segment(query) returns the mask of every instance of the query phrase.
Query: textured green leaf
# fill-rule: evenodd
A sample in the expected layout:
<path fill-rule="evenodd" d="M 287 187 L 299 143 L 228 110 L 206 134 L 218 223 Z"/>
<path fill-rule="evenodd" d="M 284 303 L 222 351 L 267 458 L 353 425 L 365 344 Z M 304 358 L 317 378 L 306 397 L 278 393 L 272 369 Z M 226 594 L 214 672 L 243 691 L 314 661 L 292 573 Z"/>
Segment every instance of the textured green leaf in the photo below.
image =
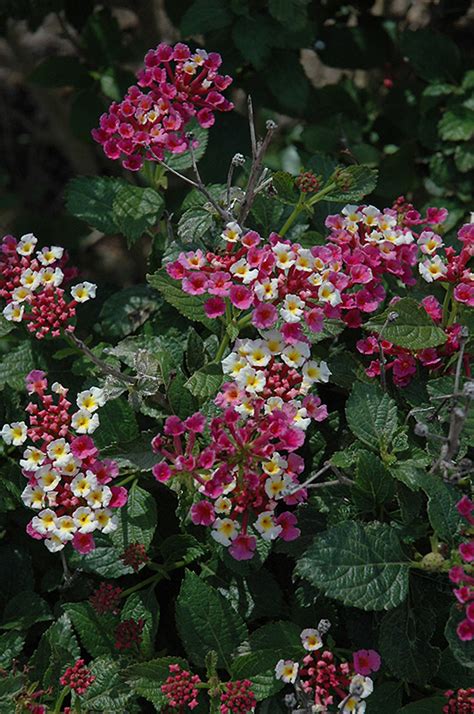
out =
<path fill-rule="evenodd" d="M 205 314 L 203 307 L 205 299 L 199 296 L 193 296 L 184 292 L 179 285 L 179 283 L 168 276 L 162 271 L 147 276 L 148 283 L 155 289 L 161 292 L 165 300 L 181 313 L 185 317 L 193 321 L 200 322 L 213 332 L 217 329 L 215 320 L 210 320 Z"/>
<path fill-rule="evenodd" d="M 100 425 L 94 433 L 94 440 L 97 446 L 101 449 L 114 444 L 123 444 L 132 441 L 138 437 L 138 427 L 135 415 L 133 410 L 124 398 L 121 398 L 108 401 L 101 409 L 99 413 Z"/>
<path fill-rule="evenodd" d="M 0 667 L 3 669 L 10 669 L 13 659 L 17 657 L 22 651 L 25 639 L 22 634 L 14 631 L 6 632 L 0 635 Z"/>
<path fill-rule="evenodd" d="M 169 669 L 169 664 L 178 664 L 184 669 L 188 669 L 189 665 L 186 661 L 178 657 L 163 657 L 158 659 L 155 659 L 131 665 L 123 673 L 123 677 L 132 688 L 136 694 L 144 698 L 155 706 L 158 712 L 167 703 L 167 699 L 161 691 L 161 686 L 170 674 Z"/>
<path fill-rule="evenodd" d="M 15 325 L 12 321 L 8 321 L 4 316 L 0 314 L 0 337 L 4 337 L 8 334 L 14 329 Z"/>
<path fill-rule="evenodd" d="M 283 171 L 278 171 L 273 175 L 272 180 L 273 187 L 274 187 L 280 200 L 291 205 L 295 205 L 298 201 L 299 197 L 299 192 L 295 189 L 294 178 L 290 173 Z"/>
<path fill-rule="evenodd" d="M 194 573 L 187 570 L 176 605 L 176 622 L 180 636 L 190 659 L 198 666 L 203 666 L 207 654 L 212 650 L 216 651 L 218 656 L 218 667 L 224 667 L 230 672 L 233 655 L 240 644 L 247 636 L 246 626 L 240 617 L 223 597 Z"/>
<path fill-rule="evenodd" d="M 130 714 L 137 711 L 132 705 L 131 700 L 133 696 L 133 692 L 123 680 L 122 675 L 122 665 L 119 660 L 104 656 L 94 660 L 90 668 L 95 680 L 80 699 L 82 709 L 88 712 L 96 712 L 100 714 Z"/>
<path fill-rule="evenodd" d="M 118 528 L 110 534 L 113 544 L 122 552 L 129 545 L 135 543 L 143 544 L 147 549 L 152 540 L 156 526 L 157 517 L 155 500 L 148 491 L 138 486 L 135 482 L 129 492 L 129 496 L 127 504 L 119 510 L 117 517 L 118 523 Z"/>
<path fill-rule="evenodd" d="M 459 639 L 456 630 L 459 624 L 465 617 L 464 612 L 455 605 L 452 605 L 450 616 L 446 625 L 444 634 L 454 656 L 462 665 L 471 669 L 474 677 L 474 640 L 468 641 L 463 641 Z"/>
<path fill-rule="evenodd" d="M 53 687 L 53 691 L 58 691 L 60 687 L 59 678 L 64 672 L 67 666 L 72 665 L 80 656 L 80 648 L 68 615 L 64 613 L 43 633 L 37 649 L 30 661 L 32 672 L 31 676 L 40 679 L 45 687 Z"/>
<path fill-rule="evenodd" d="M 180 218 L 178 224 L 178 236 L 185 242 L 192 242 L 198 240 L 204 236 L 206 232 L 214 228 L 215 224 L 213 214 L 204 207 L 188 209 Z"/>
<path fill-rule="evenodd" d="M 467 141 L 474 136 L 474 111 L 466 107 L 459 106 L 445 112 L 438 125 L 439 132 L 442 139 L 450 141 Z"/>
<path fill-rule="evenodd" d="M 223 381 L 223 374 L 220 365 L 210 363 L 196 372 L 189 378 L 185 384 L 186 388 L 195 396 L 201 399 L 205 399 L 215 395 Z"/>
<path fill-rule="evenodd" d="M 275 666 L 280 659 L 288 659 L 293 656 L 297 660 L 301 655 L 301 647 L 292 649 L 282 648 L 274 648 L 255 651 L 235 658 L 232 664 L 232 678 L 237 680 L 246 679 L 250 679 L 252 683 L 252 689 L 257 700 L 261 701 L 275 694 L 283 688 L 283 683 L 275 677 Z"/>
<path fill-rule="evenodd" d="M 68 557 L 68 563 L 74 568 L 105 578 L 118 578 L 133 572 L 132 568 L 124 565 L 120 558 L 123 551 L 116 547 L 110 542 L 110 538 L 101 534 L 93 535 L 96 542 L 96 548 L 90 553 L 86 555 L 81 555 L 76 551 L 72 551 Z"/>
<path fill-rule="evenodd" d="M 294 30 L 303 27 L 308 20 L 307 7 L 311 0 L 269 0 L 268 8 L 272 16 L 287 28 L 290 27 Z"/>
<path fill-rule="evenodd" d="M 194 119 L 186 125 L 186 131 L 192 133 L 194 137 L 194 141 L 198 141 L 198 146 L 194 148 L 194 157 L 197 163 L 204 155 L 207 147 L 209 134 L 208 130 L 202 127 Z M 181 154 L 171 154 L 166 151 L 165 158 L 166 165 L 177 171 L 184 171 L 192 166 L 191 151 L 186 151 Z"/>
<path fill-rule="evenodd" d="M 378 170 L 365 165 L 360 164 L 336 169 L 338 184 L 329 192 L 324 197 L 324 201 L 333 202 L 343 202 L 347 203 L 360 201 L 365 196 L 371 193 L 376 187 L 378 175 Z M 330 181 L 334 180 L 333 176 Z"/>
<path fill-rule="evenodd" d="M 261 228 L 261 232 L 266 235 L 271 231 L 280 226 L 284 209 L 284 207 L 281 203 L 262 193 L 257 194 L 251 208 L 251 214 Z"/>
<path fill-rule="evenodd" d="M 140 652 L 144 658 L 148 658 L 153 655 L 154 647 L 154 642 L 159 622 L 160 610 L 153 589 L 148 589 L 150 590 L 133 593 L 125 600 L 120 616 L 121 621 L 132 619 L 136 621 L 143 620 L 144 624 L 142 635 L 142 640 L 140 646 Z"/>
<path fill-rule="evenodd" d="M 194 35 L 220 29 L 229 25 L 232 19 L 232 14 L 229 5 L 226 0 L 195 0 L 187 9 L 180 23 L 180 28 L 183 36 Z"/>
<path fill-rule="evenodd" d="M 252 650 L 259 650 L 277 648 L 301 648 L 300 630 L 299 626 L 292 622 L 288 621 L 278 621 L 265 624 L 252 633 L 249 640 Z"/>
<path fill-rule="evenodd" d="M 352 392 L 346 404 L 346 416 L 349 427 L 355 436 L 372 449 L 376 449 L 382 445 L 387 446 L 395 434 L 398 424 L 396 403 L 375 384 L 356 383 Z"/>
<path fill-rule="evenodd" d="M 146 231 L 156 226 L 164 208 L 164 198 L 152 188 L 145 188 L 125 184 L 117 191 L 113 206 L 114 220 L 120 232 L 126 237 L 129 246 L 133 245 Z"/>
<path fill-rule="evenodd" d="M 186 377 L 180 373 L 173 377 L 170 382 L 167 389 L 167 395 L 170 406 L 174 414 L 184 419 L 196 410 L 197 406 L 197 402 L 195 398 L 186 387 L 187 381 Z"/>
<path fill-rule="evenodd" d="M 458 531 L 462 523 L 462 519 L 456 508 L 456 504 L 459 499 L 459 493 L 453 488 L 444 483 L 440 478 L 433 474 L 425 473 L 422 480 L 422 487 L 428 497 L 428 516 L 432 527 L 436 534 L 443 540 L 451 544 L 455 535 Z"/>
<path fill-rule="evenodd" d="M 111 338 L 124 338 L 137 330 L 159 308 L 160 302 L 152 289 L 145 285 L 135 285 L 135 286 L 123 289 L 115 293 L 105 300 L 98 318 L 100 332 L 102 337 Z"/>
<path fill-rule="evenodd" d="M 115 617 L 109 613 L 98 615 L 88 602 L 68 603 L 63 606 L 64 610 L 70 618 L 84 648 L 94 657 L 106 654 L 112 654 L 114 651 L 114 634 L 117 621 Z"/>
<path fill-rule="evenodd" d="M 68 212 L 107 234 L 115 233 L 117 228 L 113 212 L 113 207 L 117 192 L 118 186 L 122 187 L 126 182 L 118 179 L 99 177 L 78 177 L 69 182 L 66 191 L 66 204 Z"/>
<path fill-rule="evenodd" d="M 25 630 L 36 623 L 51 620 L 52 616 L 50 609 L 46 601 L 33 591 L 26 590 L 18 593 L 9 601 L 4 609 L 2 623 L 0 626 L 0 630 Z"/>
<path fill-rule="evenodd" d="M 367 700 L 367 714 L 379 714 L 381 711 L 384 714 L 397 714 L 399 708 L 402 702 L 403 686 L 400 682 L 396 682 L 388 681 L 381 684 L 377 684 L 373 692 Z"/>
<path fill-rule="evenodd" d="M 239 18 L 232 28 L 232 37 L 235 45 L 245 59 L 252 63 L 256 69 L 262 69 L 270 55 L 271 47 L 274 40 L 274 23 L 269 22 L 261 16 L 257 17 L 243 17 Z"/>
<path fill-rule="evenodd" d="M 396 304 L 364 325 L 364 329 L 378 333 L 384 325 L 383 338 L 397 345 L 408 349 L 417 350 L 440 345 L 446 341 L 446 336 L 443 330 L 435 325 L 422 306 L 415 300 L 411 298 L 401 298 Z M 389 313 L 398 313 L 398 318 L 385 324 Z"/>
<path fill-rule="evenodd" d="M 408 587 L 408 571 L 409 565 L 402 551 L 396 532 L 389 525 L 377 523 L 366 526 L 353 522 L 344 522 L 316 537 L 313 543 L 297 564 L 297 573 L 328 596 L 339 600 L 348 605 L 367 610 L 378 610 L 394 608 L 405 599 Z"/>
<path fill-rule="evenodd" d="M 407 30 L 401 34 L 400 47 L 402 54 L 408 58 L 419 76 L 428 81 L 445 79 L 451 81 L 456 78 L 460 63 L 460 56 L 459 49 L 450 37 L 426 28 L 415 31 Z"/>
<path fill-rule="evenodd" d="M 24 341 L 16 348 L 8 353 L 0 362 L 0 390 L 6 385 L 17 391 L 24 391 L 25 387 L 25 376 L 34 368 L 33 355 L 29 341 Z"/>
<path fill-rule="evenodd" d="M 358 455 L 356 484 L 352 491 L 352 497 L 357 507 L 363 511 L 369 512 L 374 511 L 393 497 L 394 493 L 394 483 L 390 474 L 384 467 L 381 461 L 373 453 L 365 451 L 360 451 Z"/>
<path fill-rule="evenodd" d="M 162 555 L 165 565 L 173 565 L 183 561 L 186 565 L 198 559 L 205 552 L 203 547 L 193 536 L 186 534 L 178 534 L 170 536 L 163 541 L 160 546 L 160 551 Z"/>
<path fill-rule="evenodd" d="M 430 609 L 424 613 L 419 609 L 413 612 L 408 606 L 402 605 L 384 616 L 380 625 L 379 634 L 379 650 L 385 666 L 387 666 L 394 676 L 405 681 L 423 685 L 430 681 L 437 673 L 441 658 L 440 649 L 432 646 L 429 642 L 432 631 L 431 623 L 425 621 L 432 618 L 432 613 Z"/>
<path fill-rule="evenodd" d="M 465 173 L 471 171 L 474 167 L 474 147 L 472 144 L 467 146 L 458 146 L 455 151 L 454 158 L 457 167 L 460 172 Z"/>
<path fill-rule="evenodd" d="M 432 698 L 423 699 L 416 702 L 413 702 L 405 706 L 398 710 L 397 714 L 441 714 L 444 710 L 443 708 L 446 704 L 446 699 L 442 697 L 430 697 Z"/>

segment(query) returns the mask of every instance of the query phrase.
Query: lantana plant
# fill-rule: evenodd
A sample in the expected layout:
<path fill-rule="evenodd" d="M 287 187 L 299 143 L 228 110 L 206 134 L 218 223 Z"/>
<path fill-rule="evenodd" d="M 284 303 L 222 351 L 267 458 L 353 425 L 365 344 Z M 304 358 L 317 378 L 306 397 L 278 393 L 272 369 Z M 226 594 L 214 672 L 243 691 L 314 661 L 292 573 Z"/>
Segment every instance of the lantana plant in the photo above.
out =
<path fill-rule="evenodd" d="M 205 184 L 199 166 L 211 128 L 221 112 L 244 111 L 216 52 L 163 43 L 148 52 L 132 86 L 99 117 L 91 136 L 103 147 L 112 174 L 119 166 L 126 178 L 82 177 L 72 180 L 65 193 L 70 212 L 103 232 L 121 232 L 130 245 L 149 246 L 147 283 L 114 294 L 92 281 L 92 270 L 70 268 L 64 247 L 44 245 L 33 233 L 2 238 L 0 261 L 1 329 L 12 355 L 2 438 L 5 458 L 12 476 L 5 488 L 17 514 L 10 530 L 20 533 L 21 548 L 6 546 L 15 571 L 3 617 L 1 673 L 15 710 L 43 714 L 65 712 L 290 712 L 294 714 L 474 711 L 472 688 L 474 624 L 473 505 L 471 492 L 474 383 L 471 374 L 474 291 L 474 222 L 454 227 L 442 206 L 414 207 L 403 195 L 384 208 L 373 205 L 377 171 L 363 164 L 338 165 L 329 158 L 302 156 L 299 174 L 267 168 L 267 151 L 279 128 L 272 118 L 261 127 L 248 100 L 250 157 L 238 152 L 223 169 L 222 184 Z M 171 181 L 190 189 L 181 206 L 164 207 Z M 29 549 L 38 572 L 30 578 Z"/>

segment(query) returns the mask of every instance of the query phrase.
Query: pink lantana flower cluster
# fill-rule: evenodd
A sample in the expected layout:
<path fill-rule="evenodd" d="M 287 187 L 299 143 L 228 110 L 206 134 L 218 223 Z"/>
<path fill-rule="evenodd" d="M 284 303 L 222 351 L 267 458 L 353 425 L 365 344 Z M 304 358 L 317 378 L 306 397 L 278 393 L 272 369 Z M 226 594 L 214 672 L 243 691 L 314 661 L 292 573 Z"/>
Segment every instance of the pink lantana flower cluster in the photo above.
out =
<path fill-rule="evenodd" d="M 33 234 L 26 234 L 17 241 L 13 236 L 8 235 L 3 238 L 0 248 L 0 297 L 7 303 L 3 309 L 3 315 L 6 320 L 17 323 L 24 322 L 27 328 L 39 340 L 50 334 L 57 338 L 63 329 L 67 332 L 74 331 L 74 325 L 70 323 L 75 318 L 77 304 L 95 297 L 96 285 L 85 281 L 70 287 L 71 298 L 67 297 L 62 285 L 77 275 L 75 268 L 66 267 L 68 257 L 63 248 L 58 246 L 44 247 L 40 250 L 36 250 L 37 240 Z"/>
<path fill-rule="evenodd" d="M 377 652 L 370 650 L 366 657 L 364 650 L 354 653 L 354 669 L 347 662 L 337 663 L 332 652 L 323 648 L 323 637 L 331 625 L 327 620 L 322 620 L 316 628 L 306 628 L 301 633 L 301 641 L 306 654 L 299 661 L 279 659 L 275 667 L 275 677 L 287 684 L 297 684 L 311 704 L 315 705 L 316 711 L 327 712 L 329 708 L 338 703 L 338 710 L 343 714 L 364 714 L 366 707 L 365 699 L 373 692 L 373 680 L 364 675 L 378 670 L 380 666 L 380 658 Z"/>
<path fill-rule="evenodd" d="M 68 399 L 68 390 L 56 381 L 49 390 L 45 373 L 36 369 L 26 377 L 27 392 L 37 398 L 26 406 L 29 423 L 19 422 L 4 425 L 0 433 L 7 445 L 22 446 L 29 440 L 19 463 L 28 482 L 21 496 L 25 505 L 37 511 L 27 527 L 28 535 L 42 541 L 51 552 L 61 551 L 70 541 L 75 550 L 85 555 L 95 548 L 94 531 L 109 533 L 118 528 L 114 510 L 123 506 L 127 500 L 126 488 L 107 485 L 119 474 L 117 464 L 110 460 L 100 460 L 99 451 L 90 435 L 99 425 L 98 408 L 106 402 L 101 389 L 94 387 L 77 394 L 75 408 Z"/>
<path fill-rule="evenodd" d="M 230 555 L 237 560 L 252 559 L 259 535 L 267 543 L 278 538 L 289 542 L 300 535 L 295 514 L 278 507 L 296 504 L 306 499 L 306 491 L 298 487 L 298 476 L 304 469 L 303 459 L 293 452 L 304 443 L 304 431 L 294 424 L 294 409 L 281 409 L 265 410 L 263 400 L 254 403 L 252 416 L 242 417 L 232 406 L 224 409 L 221 416 L 213 417 L 208 424 L 203 414 L 198 412 L 183 421 L 174 415 L 165 420 L 163 435 L 156 436 L 152 442 L 153 450 L 164 458 L 153 468 L 153 474 L 159 482 L 170 482 L 176 487 L 191 483 L 200 499 L 191 507 L 190 518 L 194 524 L 211 528 L 212 537 L 229 550 Z"/>
<path fill-rule="evenodd" d="M 165 159 L 165 150 L 175 154 L 181 154 L 189 148 L 190 139 L 186 135 L 186 128 L 192 118 L 196 118 L 199 125 L 205 128 L 212 126 L 215 120 L 213 112 L 220 111 L 226 112 L 233 109 L 233 104 L 221 94 L 232 82 L 232 77 L 217 73 L 222 61 L 219 54 L 199 49 L 193 53 L 186 44 L 178 43 L 173 47 L 161 42 L 156 49 L 148 51 L 144 60 L 145 67 L 137 73 L 137 84 L 130 87 L 122 101 L 112 103 L 108 111 L 100 117 L 100 126 L 92 132 L 93 138 L 103 146 L 104 152 L 109 159 L 121 161 L 124 168 L 134 171 L 141 169 L 144 160 L 155 161 Z"/>
<path fill-rule="evenodd" d="M 442 710 L 444 714 L 472 714 L 474 711 L 474 688 L 465 688 L 467 689 L 449 690 L 444 693 L 445 698 L 448 700 Z"/>
<path fill-rule="evenodd" d="M 457 505 L 457 509 L 467 522 L 468 526 L 466 530 L 469 540 L 463 543 L 459 547 L 459 553 L 464 565 L 456 565 L 451 568 L 449 575 L 451 582 L 457 586 L 453 591 L 458 601 L 460 608 L 464 608 L 465 618 L 459 624 L 457 628 L 458 637 L 463 641 L 471 641 L 474 637 L 474 578 L 466 572 L 466 565 L 469 566 L 474 562 L 474 502 L 464 495 Z"/>

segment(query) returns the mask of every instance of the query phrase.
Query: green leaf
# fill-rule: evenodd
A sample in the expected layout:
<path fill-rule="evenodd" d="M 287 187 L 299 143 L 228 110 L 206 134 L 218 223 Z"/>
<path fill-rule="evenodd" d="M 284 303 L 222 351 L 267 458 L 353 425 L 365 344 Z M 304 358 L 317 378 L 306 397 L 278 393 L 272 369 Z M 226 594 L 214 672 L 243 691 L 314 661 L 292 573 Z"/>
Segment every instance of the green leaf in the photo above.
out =
<path fill-rule="evenodd" d="M 113 444 L 121 444 L 132 441 L 138 437 L 138 427 L 133 410 L 125 399 L 120 398 L 108 401 L 101 409 L 99 413 L 100 425 L 94 433 L 94 440 L 98 448 L 102 449 Z"/>
<path fill-rule="evenodd" d="M 188 209 L 179 220 L 177 229 L 179 237 L 186 242 L 192 242 L 202 238 L 210 230 L 214 228 L 215 223 L 213 214 L 207 208 L 201 207 Z"/>
<path fill-rule="evenodd" d="M 402 33 L 400 40 L 400 50 L 410 61 L 419 76 L 428 81 L 445 79 L 451 81 L 455 80 L 460 67 L 460 53 L 458 47 L 448 35 L 439 33 L 427 28 L 415 31 L 407 30 Z"/>
<path fill-rule="evenodd" d="M 266 66 L 263 73 L 265 81 L 278 103 L 285 109 L 289 110 L 292 116 L 304 113 L 310 94 L 310 88 L 309 81 L 300 62 L 299 53 L 287 50 L 277 50 L 272 53 L 272 62 Z"/>
<path fill-rule="evenodd" d="M 459 624 L 465 617 L 464 612 L 458 609 L 457 605 L 453 605 L 451 609 L 450 615 L 444 631 L 445 636 L 453 655 L 460 664 L 468 668 L 473 670 L 472 674 L 474 675 L 474 640 L 468 641 L 462 641 L 458 636 L 456 630 Z"/>
<path fill-rule="evenodd" d="M 196 372 L 189 378 L 185 384 L 185 387 L 195 396 L 201 399 L 205 399 L 214 396 L 217 392 L 223 381 L 223 374 L 220 365 L 211 363 Z"/>
<path fill-rule="evenodd" d="M 459 106 L 445 112 L 438 125 L 439 132 L 442 139 L 450 141 L 468 141 L 474 134 L 474 111 L 465 107 Z"/>
<path fill-rule="evenodd" d="M 22 634 L 14 631 L 10 631 L 0 635 L 0 667 L 3 669 L 10 669 L 12 662 L 22 651 L 25 639 Z"/>
<path fill-rule="evenodd" d="M 274 187 L 280 200 L 290 205 L 294 205 L 298 202 L 299 194 L 294 185 L 294 178 L 290 173 L 283 171 L 278 171 L 273 175 L 272 180 L 273 187 Z"/>
<path fill-rule="evenodd" d="M 89 224 L 107 234 L 112 234 L 116 232 L 117 228 L 113 212 L 113 207 L 118 188 L 125 184 L 123 180 L 101 177 L 77 177 L 70 181 L 66 190 L 66 205 L 69 212 L 73 215 L 83 220 Z"/>
<path fill-rule="evenodd" d="M 46 601 L 33 591 L 24 590 L 18 593 L 8 602 L 4 610 L 2 623 L 0 629 L 5 630 L 26 630 L 34 624 L 52 619 L 52 615 L 49 607 Z"/>
<path fill-rule="evenodd" d="M 246 679 L 250 679 L 252 683 L 252 690 L 258 702 L 261 701 L 280 691 L 284 686 L 282 682 L 276 679 L 275 674 L 275 666 L 280 659 L 287 659 L 293 657 L 297 660 L 301 655 L 301 646 L 297 649 L 275 648 L 259 650 L 236 657 L 232 664 L 231 674 L 233 679 L 237 680 Z"/>
<path fill-rule="evenodd" d="M 0 337 L 3 337 L 10 333 L 14 328 L 16 324 L 12 322 L 7 320 L 4 316 L 0 314 Z"/>
<path fill-rule="evenodd" d="M 375 384 L 356 383 L 352 392 L 346 404 L 346 416 L 349 427 L 355 436 L 372 449 L 377 449 L 390 443 L 397 429 L 398 424 L 396 403 Z"/>
<path fill-rule="evenodd" d="M 146 231 L 156 225 L 164 207 L 164 199 L 153 189 L 134 186 L 121 179 L 98 177 L 78 177 L 69 182 L 66 192 L 66 203 L 68 212 L 107 234 L 122 233 L 127 239 L 130 246 Z"/>
<path fill-rule="evenodd" d="M 160 611 L 153 589 L 130 594 L 124 604 L 121 613 L 120 618 L 122 622 L 131 619 L 137 621 L 141 619 L 144 623 L 142 634 L 142 640 L 140 646 L 140 652 L 144 658 L 149 658 L 153 655 L 154 649 L 154 642 L 158 628 Z"/>
<path fill-rule="evenodd" d="M 98 318 L 99 328 L 102 337 L 111 338 L 123 338 L 134 332 L 149 319 L 149 317 L 157 311 L 160 305 L 157 295 L 146 285 L 135 285 L 124 289 L 113 294 L 105 300 Z"/>
<path fill-rule="evenodd" d="M 294 623 L 289 621 L 278 621 L 265 624 L 253 632 L 250 636 L 249 640 L 252 650 L 260 650 L 278 648 L 301 648 L 300 627 Z"/>
<path fill-rule="evenodd" d="M 268 8 L 272 16 L 288 29 L 290 27 L 294 30 L 304 26 L 308 19 L 307 6 L 311 0 L 269 0 Z"/>
<path fill-rule="evenodd" d="M 267 234 L 271 231 L 280 226 L 284 209 L 284 207 L 281 203 L 262 193 L 257 193 L 251 209 L 251 214 L 262 229 L 262 233 Z"/>
<path fill-rule="evenodd" d="M 384 467 L 380 459 L 376 457 L 373 453 L 365 451 L 360 451 L 358 455 L 356 484 L 352 491 L 352 497 L 357 507 L 365 512 L 377 512 L 378 508 L 392 498 L 394 494 L 394 482 L 390 475 Z"/>
<path fill-rule="evenodd" d="M 474 147 L 472 144 L 467 146 L 457 146 L 455 152 L 454 157 L 455 163 L 459 171 L 463 173 L 466 173 L 474 169 Z"/>
<path fill-rule="evenodd" d="M 10 544 L 6 544 L 0 547 L 0 571 L 2 574 L 2 585 L 0 589 L 0 601 L 4 604 L 21 591 L 32 590 L 34 586 L 33 567 L 30 553 L 23 548 Z"/>
<path fill-rule="evenodd" d="M 198 142 L 198 146 L 194 148 L 194 157 L 197 163 L 204 155 L 207 147 L 209 134 L 208 130 L 202 127 L 194 119 L 186 125 L 186 131 L 192 133 L 194 137 L 194 140 Z M 192 166 L 191 152 L 188 150 L 181 154 L 171 154 L 166 151 L 165 158 L 166 165 L 177 171 L 184 171 Z"/>
<path fill-rule="evenodd" d="M 127 682 L 132 688 L 136 694 L 144 698 L 155 706 L 158 712 L 166 704 L 168 700 L 161 690 L 161 686 L 170 674 L 169 667 L 170 664 L 178 664 L 184 669 L 188 669 L 189 665 L 186 661 L 178 657 L 163 657 L 161 658 L 133 664 L 125 669 L 123 676 Z"/>
<path fill-rule="evenodd" d="M 240 617 L 223 597 L 211 587 L 204 582 L 194 573 L 187 571 L 179 594 L 176 606 L 176 622 L 179 633 L 189 657 L 197 666 L 204 666 L 206 656 L 212 649 L 218 654 L 218 667 L 224 667 L 230 672 L 233 655 L 237 648 L 247 636 L 246 626 Z"/>
<path fill-rule="evenodd" d="M 127 238 L 129 248 L 148 230 L 156 226 L 164 208 L 164 198 L 152 188 L 145 188 L 125 184 L 117 190 L 113 205 L 114 219 L 119 231 Z"/>
<path fill-rule="evenodd" d="M 313 543 L 297 564 L 297 574 L 324 592 L 327 596 L 339 600 L 348 605 L 367 610 L 378 610 L 394 608 L 405 599 L 408 588 L 408 573 L 409 565 L 403 553 L 395 530 L 386 524 L 374 523 L 366 526 L 353 522 L 344 522 L 316 537 Z"/>
<path fill-rule="evenodd" d="M 170 536 L 163 541 L 160 546 L 160 551 L 164 561 L 165 566 L 170 566 L 182 562 L 186 565 L 200 558 L 205 552 L 203 547 L 193 536 L 186 534 L 179 534 Z"/>
<path fill-rule="evenodd" d="M 388 681 L 377 685 L 374 691 L 367 700 L 367 714 L 378 714 L 382 712 L 385 714 L 397 714 L 402 701 L 403 685 L 399 682 Z"/>
<path fill-rule="evenodd" d="M 230 9 L 226 0 L 195 0 L 188 8 L 182 18 L 180 25 L 181 32 L 184 37 L 201 33 L 206 33 L 212 30 L 218 30 L 223 28 L 230 24 L 232 20 L 232 14 Z"/>
<path fill-rule="evenodd" d="M 172 378 L 167 388 L 167 395 L 170 406 L 174 414 L 184 419 L 196 410 L 197 406 L 196 400 L 190 392 L 186 388 L 187 381 L 185 376 L 181 372 Z"/>
<path fill-rule="evenodd" d="M 67 667 L 73 664 L 80 656 L 80 648 L 74 633 L 70 617 L 64 612 L 43 634 L 37 649 L 32 658 L 31 665 L 33 670 L 32 676 L 42 680 L 43 686 L 52 687 L 54 691 L 60 689 L 59 678 Z"/>
<path fill-rule="evenodd" d="M 123 551 L 115 547 L 110 541 L 110 537 L 100 534 L 94 537 L 96 544 L 96 548 L 90 553 L 86 555 L 81 555 L 76 551 L 72 551 L 68 557 L 68 563 L 74 568 L 105 578 L 118 578 L 133 572 L 132 567 L 124 565 L 120 559 L 121 554 Z"/>
<path fill-rule="evenodd" d="M 401 347 L 413 350 L 418 350 L 443 344 L 446 340 L 446 336 L 443 330 L 435 325 L 422 306 L 415 300 L 411 298 L 402 298 L 391 308 L 373 318 L 364 325 L 364 329 L 378 333 L 384 325 L 383 338 Z M 399 316 L 391 321 L 386 320 L 391 313 L 395 313 Z"/>
<path fill-rule="evenodd" d="M 457 491 L 443 482 L 440 478 L 433 474 L 425 473 L 422 480 L 422 487 L 428 497 L 428 516 L 432 527 L 436 534 L 444 541 L 453 544 L 454 537 L 461 527 L 462 519 L 456 508 L 456 504 L 459 499 L 459 495 Z"/>
<path fill-rule="evenodd" d="M 442 714 L 443 708 L 446 704 L 446 699 L 442 697 L 431 697 L 431 698 L 420 700 L 407 705 L 398 710 L 397 714 Z"/>
<path fill-rule="evenodd" d="M 348 203 L 361 201 L 363 197 L 371 193 L 376 187 L 378 175 L 378 170 L 365 165 L 360 164 L 336 169 L 337 180 L 338 184 L 329 192 L 324 197 L 324 201 L 333 202 L 343 202 Z M 334 176 L 329 179 L 330 184 L 334 180 Z"/>
<path fill-rule="evenodd" d="M 262 69 L 270 56 L 271 47 L 274 40 L 274 25 L 261 16 L 257 18 L 253 17 L 240 17 L 233 26 L 232 33 L 232 38 L 237 48 L 245 59 L 253 64 L 256 69 Z"/>
<path fill-rule="evenodd" d="M 68 603 L 62 606 L 65 612 L 66 612 L 79 636 L 81 643 L 93 658 L 101 655 L 114 653 L 114 634 L 117 621 L 115 617 L 109 613 L 98 615 L 88 602 L 79 602 L 77 603 Z"/>
<path fill-rule="evenodd" d="M 183 291 L 177 282 L 167 275 L 162 270 L 151 275 L 147 275 L 147 280 L 152 287 L 162 293 L 164 299 L 185 317 L 193 321 L 200 322 L 213 332 L 217 330 L 218 321 L 207 318 L 204 311 L 203 306 L 206 299 L 199 296 L 193 296 L 188 294 Z"/>
<path fill-rule="evenodd" d="M 135 543 L 143 544 L 147 550 L 151 543 L 157 524 L 156 502 L 149 492 L 138 486 L 135 482 L 130 490 L 127 504 L 121 508 L 117 516 L 118 524 L 118 528 L 110 534 L 111 539 L 117 549 L 123 552 L 128 545 Z"/>
<path fill-rule="evenodd" d="M 25 387 L 25 376 L 34 368 L 33 355 L 29 341 L 24 341 L 16 348 L 8 353 L 0 362 L 0 389 L 7 385 L 16 391 L 24 391 Z"/>
<path fill-rule="evenodd" d="M 389 668 L 394 676 L 405 681 L 412 682 L 419 685 L 423 685 L 430 681 L 437 673 L 441 658 L 440 649 L 429 644 L 434 623 L 429 622 L 432 618 L 432 612 L 430 608 L 423 612 L 421 608 L 412 611 L 407 605 L 402 605 L 384 616 L 380 625 L 379 634 L 379 650 L 385 666 Z"/>
<path fill-rule="evenodd" d="M 80 698 L 81 707 L 84 711 L 102 714 L 129 714 L 136 711 L 131 705 L 133 693 L 128 685 L 122 680 L 122 664 L 120 660 L 107 657 L 100 657 L 94 660 L 90 668 L 92 674 L 95 678 L 94 682 Z M 140 666 L 145 667 L 144 662 Z"/>

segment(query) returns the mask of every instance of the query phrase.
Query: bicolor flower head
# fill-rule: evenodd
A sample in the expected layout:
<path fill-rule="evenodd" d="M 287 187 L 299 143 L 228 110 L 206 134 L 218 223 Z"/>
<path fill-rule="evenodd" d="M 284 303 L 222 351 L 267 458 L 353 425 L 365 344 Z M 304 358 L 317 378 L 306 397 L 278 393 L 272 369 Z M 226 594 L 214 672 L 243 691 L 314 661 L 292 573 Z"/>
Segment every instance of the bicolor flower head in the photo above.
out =
<path fill-rule="evenodd" d="M 281 680 L 286 683 L 294 684 L 296 680 L 298 673 L 298 663 L 291 660 L 286 660 L 280 659 L 277 663 L 275 667 L 275 674 L 276 678 Z"/>

